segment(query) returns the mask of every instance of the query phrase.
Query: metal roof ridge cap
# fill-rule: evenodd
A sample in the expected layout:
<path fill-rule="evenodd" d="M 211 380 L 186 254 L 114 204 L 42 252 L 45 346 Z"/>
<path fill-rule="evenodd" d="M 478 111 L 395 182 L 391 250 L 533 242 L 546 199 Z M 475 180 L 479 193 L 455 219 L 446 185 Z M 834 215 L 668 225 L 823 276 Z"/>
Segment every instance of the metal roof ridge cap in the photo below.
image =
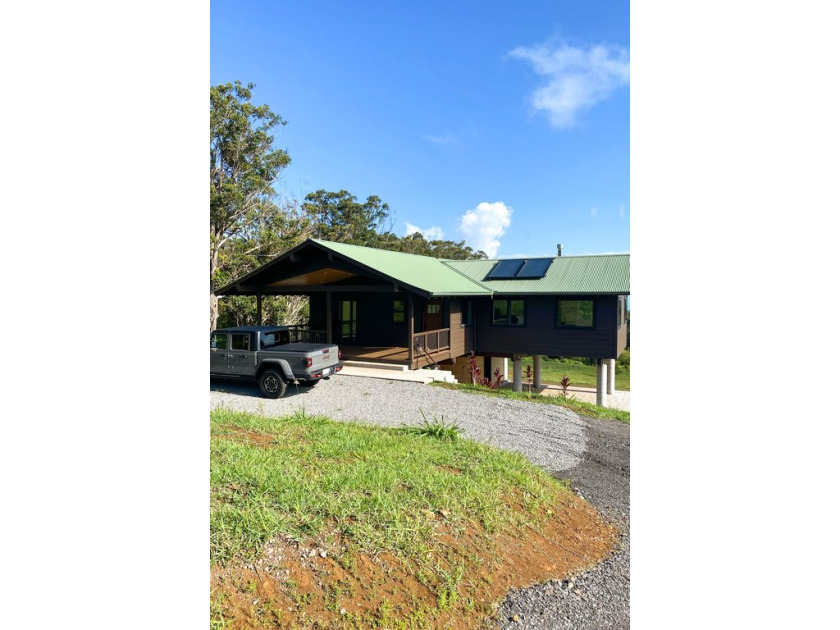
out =
<path fill-rule="evenodd" d="M 493 292 L 490 288 L 475 280 L 471 278 L 459 270 L 449 264 L 449 261 L 442 259 L 436 259 L 448 268 L 486 291 L 490 291 L 489 292 L 492 297 Z"/>

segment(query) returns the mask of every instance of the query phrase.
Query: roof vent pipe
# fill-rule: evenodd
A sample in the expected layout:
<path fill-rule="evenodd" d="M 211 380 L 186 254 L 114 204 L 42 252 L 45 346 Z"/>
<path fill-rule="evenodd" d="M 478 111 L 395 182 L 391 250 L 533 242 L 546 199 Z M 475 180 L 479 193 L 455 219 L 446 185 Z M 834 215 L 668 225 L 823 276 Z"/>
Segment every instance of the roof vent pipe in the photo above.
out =
<path fill-rule="evenodd" d="M 562 256 L 562 244 L 557 244 L 557 255 L 558 257 Z"/>

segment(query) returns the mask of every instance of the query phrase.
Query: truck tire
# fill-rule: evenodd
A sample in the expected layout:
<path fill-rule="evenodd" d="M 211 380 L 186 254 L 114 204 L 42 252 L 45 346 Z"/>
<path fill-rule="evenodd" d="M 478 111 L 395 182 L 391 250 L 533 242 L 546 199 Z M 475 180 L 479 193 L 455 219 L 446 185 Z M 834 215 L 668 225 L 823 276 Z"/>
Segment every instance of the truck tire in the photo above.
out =
<path fill-rule="evenodd" d="M 287 384 L 283 376 L 272 368 L 262 373 L 259 378 L 259 383 L 260 389 L 263 395 L 268 398 L 281 398 L 285 393 L 287 388 Z"/>

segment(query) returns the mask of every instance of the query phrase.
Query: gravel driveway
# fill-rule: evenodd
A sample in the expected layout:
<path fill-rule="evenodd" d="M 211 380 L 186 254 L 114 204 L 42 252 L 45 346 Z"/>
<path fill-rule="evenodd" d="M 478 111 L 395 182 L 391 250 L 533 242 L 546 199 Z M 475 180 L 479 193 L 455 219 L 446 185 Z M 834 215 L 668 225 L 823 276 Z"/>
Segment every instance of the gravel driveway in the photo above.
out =
<path fill-rule="evenodd" d="M 422 423 L 423 415 L 431 421 L 435 415 L 447 422 L 456 421 L 468 438 L 521 453 L 559 478 L 570 478 L 574 489 L 591 503 L 622 532 L 620 549 L 593 569 L 569 581 L 548 583 L 510 592 L 500 608 L 498 618 L 500 628 L 559 629 L 629 629 L 629 425 L 614 421 L 582 418 L 565 408 L 475 395 L 414 383 L 340 375 L 309 390 L 291 388 L 285 398 L 274 400 L 261 398 L 255 386 L 212 381 L 209 406 L 274 415 L 285 415 L 301 409 L 310 414 L 322 414 L 339 421 L 360 421 L 389 427 Z"/>

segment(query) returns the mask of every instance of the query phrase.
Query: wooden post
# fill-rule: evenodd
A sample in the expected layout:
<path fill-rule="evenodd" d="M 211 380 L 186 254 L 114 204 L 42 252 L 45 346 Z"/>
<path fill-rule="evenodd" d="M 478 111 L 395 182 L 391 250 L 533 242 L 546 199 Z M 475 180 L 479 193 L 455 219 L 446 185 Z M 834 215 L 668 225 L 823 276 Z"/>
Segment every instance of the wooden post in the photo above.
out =
<path fill-rule="evenodd" d="M 326 343 L 331 344 L 333 331 L 332 322 L 331 290 L 325 293 L 326 301 Z"/>
<path fill-rule="evenodd" d="M 408 292 L 407 308 L 408 312 L 408 356 L 410 369 L 414 369 L 414 349 L 413 345 L 414 321 L 414 314 L 413 293 Z"/>

